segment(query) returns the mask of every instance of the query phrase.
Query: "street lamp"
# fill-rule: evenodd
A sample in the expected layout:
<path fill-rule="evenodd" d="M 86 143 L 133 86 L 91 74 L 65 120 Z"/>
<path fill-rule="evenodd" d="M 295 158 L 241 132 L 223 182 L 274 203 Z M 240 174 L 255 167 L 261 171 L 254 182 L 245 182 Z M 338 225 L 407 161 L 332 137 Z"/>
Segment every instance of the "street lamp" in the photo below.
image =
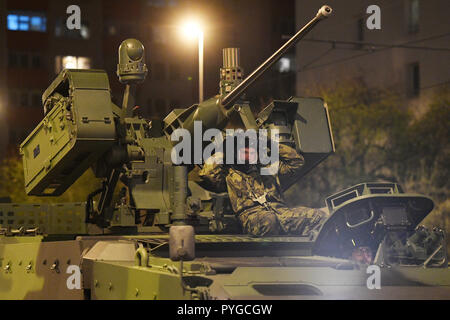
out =
<path fill-rule="evenodd" d="M 185 36 L 193 38 L 193 37 L 197 37 L 198 41 L 198 57 L 199 63 L 198 61 L 199 69 L 199 102 L 202 102 L 204 97 L 203 90 L 203 64 L 204 38 L 204 34 L 199 23 L 194 21 L 187 21 L 182 27 L 183 32 Z"/>

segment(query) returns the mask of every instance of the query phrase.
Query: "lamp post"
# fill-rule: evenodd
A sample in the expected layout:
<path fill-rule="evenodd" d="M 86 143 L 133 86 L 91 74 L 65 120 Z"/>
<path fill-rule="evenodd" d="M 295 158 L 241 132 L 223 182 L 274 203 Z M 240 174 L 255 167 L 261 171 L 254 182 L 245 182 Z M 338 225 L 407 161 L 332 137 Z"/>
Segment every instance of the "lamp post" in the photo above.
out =
<path fill-rule="evenodd" d="M 198 55 L 199 77 L 199 102 L 202 102 L 204 97 L 204 87 L 203 82 L 204 76 L 203 71 L 204 49 L 204 35 L 203 31 L 198 23 L 193 21 L 189 21 L 183 25 L 182 29 L 185 35 L 189 37 L 197 37 L 198 41 Z"/>

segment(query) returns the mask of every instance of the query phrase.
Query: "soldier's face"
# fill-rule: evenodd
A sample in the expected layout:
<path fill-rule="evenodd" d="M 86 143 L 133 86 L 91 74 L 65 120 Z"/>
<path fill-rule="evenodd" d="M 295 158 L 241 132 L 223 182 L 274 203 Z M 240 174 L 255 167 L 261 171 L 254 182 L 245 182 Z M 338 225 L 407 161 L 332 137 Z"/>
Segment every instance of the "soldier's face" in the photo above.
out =
<path fill-rule="evenodd" d="M 369 247 L 360 247 L 355 249 L 354 249 L 352 253 L 352 260 L 364 264 L 370 264 L 372 261 L 372 253 Z"/>
<path fill-rule="evenodd" d="M 239 149 L 238 154 L 238 158 L 239 162 L 244 162 L 248 164 L 253 164 L 257 163 L 257 151 L 255 148 L 249 147 L 245 147 L 247 148 L 243 148 Z"/>

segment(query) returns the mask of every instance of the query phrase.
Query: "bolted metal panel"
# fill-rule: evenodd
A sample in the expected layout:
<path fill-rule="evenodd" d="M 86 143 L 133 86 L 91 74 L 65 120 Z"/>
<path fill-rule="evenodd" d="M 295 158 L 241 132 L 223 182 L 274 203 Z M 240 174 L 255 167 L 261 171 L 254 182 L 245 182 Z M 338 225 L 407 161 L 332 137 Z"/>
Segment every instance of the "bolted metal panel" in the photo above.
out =
<path fill-rule="evenodd" d="M 25 188 L 28 195 L 37 195 L 42 196 L 49 195 L 56 196 L 60 195 L 98 158 L 112 145 L 116 137 L 114 120 L 111 105 L 109 83 L 105 72 L 98 70 L 63 70 L 43 95 L 46 116 L 20 146 L 21 153 L 23 158 L 25 179 Z"/>

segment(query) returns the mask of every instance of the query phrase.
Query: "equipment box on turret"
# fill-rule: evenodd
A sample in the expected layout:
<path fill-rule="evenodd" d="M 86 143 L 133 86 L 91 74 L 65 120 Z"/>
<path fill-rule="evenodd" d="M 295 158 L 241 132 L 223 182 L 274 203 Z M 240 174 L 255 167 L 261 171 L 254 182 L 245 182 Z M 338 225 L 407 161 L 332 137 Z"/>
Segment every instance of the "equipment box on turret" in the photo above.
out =
<path fill-rule="evenodd" d="M 23 159 L 26 191 L 28 195 L 47 195 L 56 196 L 60 195 L 99 157 L 111 146 L 115 138 L 115 128 L 111 106 L 110 90 L 107 76 L 105 72 L 100 70 L 63 70 L 44 93 L 42 98 L 44 107 L 45 117 L 20 146 Z"/>

